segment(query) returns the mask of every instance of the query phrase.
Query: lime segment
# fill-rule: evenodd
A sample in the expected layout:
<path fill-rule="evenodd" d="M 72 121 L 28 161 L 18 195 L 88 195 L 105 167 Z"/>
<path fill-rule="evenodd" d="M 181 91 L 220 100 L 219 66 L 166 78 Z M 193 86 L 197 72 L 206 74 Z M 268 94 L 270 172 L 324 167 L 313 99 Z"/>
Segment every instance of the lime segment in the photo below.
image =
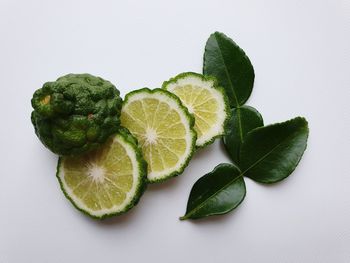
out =
<path fill-rule="evenodd" d="M 133 135 L 137 138 L 141 146 L 144 157 L 148 164 L 148 178 L 149 182 L 159 182 L 181 173 L 187 165 L 193 153 L 196 138 L 196 134 L 193 128 L 194 122 L 193 118 L 177 97 L 169 92 L 161 89 L 150 90 L 145 88 L 127 94 L 122 106 L 121 122 L 124 127 L 128 128 Z"/>
<path fill-rule="evenodd" d="M 69 200 L 80 210 L 95 218 L 102 218 L 123 213 L 133 207 L 138 201 L 142 193 L 145 186 L 146 172 L 146 164 L 142 157 L 141 151 L 133 141 L 129 139 L 131 135 L 125 130 L 122 130 L 101 147 L 99 149 L 82 156 L 74 157 L 61 157 L 59 161 L 57 175 L 62 189 Z"/>
<path fill-rule="evenodd" d="M 223 135 L 224 133 L 224 128 L 225 124 L 228 119 L 230 111 L 227 97 L 223 89 L 219 87 L 217 87 L 215 79 L 195 73 L 187 72 L 189 73 L 183 73 L 171 79 L 163 84 L 163 88 L 173 93 L 179 97 L 184 105 L 188 108 L 189 112 L 193 114 L 195 118 L 195 130 L 198 136 L 196 143 L 196 147 L 202 147 L 214 141 L 214 139 Z"/>

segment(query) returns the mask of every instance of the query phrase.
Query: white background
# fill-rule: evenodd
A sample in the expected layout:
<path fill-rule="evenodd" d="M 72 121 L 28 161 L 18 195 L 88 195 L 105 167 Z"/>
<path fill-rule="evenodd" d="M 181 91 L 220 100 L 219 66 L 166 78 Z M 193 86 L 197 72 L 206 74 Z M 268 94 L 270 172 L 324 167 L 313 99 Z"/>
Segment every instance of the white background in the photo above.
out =
<path fill-rule="evenodd" d="M 0 0 L 0 163 L 0 263 L 35 262 L 268 262 L 337 262 L 341 263 L 350 262 L 350 176 L 349 172 L 350 68 L 350 3 L 345 0 L 293 0 L 191 1 L 187 0 L 167 1 L 162 0 L 136 1 L 20 1 Z M 123 96 L 129 91 L 143 87 L 159 87 L 163 81 L 181 72 L 192 71 L 201 72 L 204 45 L 210 34 L 216 30 L 224 32 L 236 41 L 248 54 L 254 66 L 256 74 L 255 86 L 248 104 L 258 109 L 264 117 L 266 124 L 283 121 L 301 115 L 308 119 L 310 127 L 308 147 L 300 164 L 292 176 L 277 185 L 264 186 L 247 179 L 247 196 L 240 207 L 228 215 L 197 221 L 179 221 L 178 217 L 184 214 L 189 192 L 194 182 L 221 162 L 229 162 L 219 141 L 196 154 L 186 171 L 179 177 L 162 184 L 150 186 L 137 206 L 126 215 L 101 222 L 90 219 L 74 209 L 61 192 L 55 176 L 57 158 L 43 147 L 35 135 L 30 120 L 32 93 L 46 81 L 54 80 L 62 74 L 88 72 L 112 81 L 120 90 Z"/>

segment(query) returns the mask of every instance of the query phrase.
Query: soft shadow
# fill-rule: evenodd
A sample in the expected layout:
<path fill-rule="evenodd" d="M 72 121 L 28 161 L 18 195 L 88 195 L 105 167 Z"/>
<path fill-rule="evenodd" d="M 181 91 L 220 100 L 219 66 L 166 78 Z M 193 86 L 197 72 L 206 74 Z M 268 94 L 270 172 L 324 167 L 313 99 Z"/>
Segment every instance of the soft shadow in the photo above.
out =
<path fill-rule="evenodd" d="M 27 148 L 30 148 L 31 156 L 35 156 L 35 161 L 41 160 L 40 161 L 46 164 L 50 164 L 50 166 L 57 166 L 57 162 L 59 157 L 55 154 L 53 153 L 42 145 L 40 143 L 37 138 L 34 138 L 30 143 L 32 144 Z"/>
<path fill-rule="evenodd" d="M 182 175 L 178 175 L 178 176 L 165 180 L 167 181 L 156 183 L 148 184 L 147 189 L 147 191 L 165 191 L 168 189 L 174 189 L 180 184 L 181 176 Z"/>
<path fill-rule="evenodd" d="M 220 139 L 219 146 L 220 151 L 225 155 L 228 161 L 229 162 L 237 166 L 238 168 L 239 166 L 239 164 L 232 159 L 225 146 L 222 139 Z"/>
<path fill-rule="evenodd" d="M 226 149 L 222 139 L 220 139 L 219 145 L 220 151 L 224 153 L 224 154 L 228 159 L 232 161 L 231 158 L 228 153 Z"/>
<path fill-rule="evenodd" d="M 45 162 L 50 163 L 50 165 L 55 166 L 57 166 L 58 158 L 60 158 L 56 155 L 52 153 L 48 153 L 50 154 L 46 154 L 46 155 L 43 159 L 45 158 Z"/>
<path fill-rule="evenodd" d="M 303 169 L 303 162 L 300 162 L 293 172 L 288 176 L 282 180 L 278 182 L 269 184 L 257 182 L 249 178 L 245 177 L 245 179 L 249 179 L 256 183 L 257 184 L 262 186 L 263 187 L 268 188 L 272 188 L 283 187 L 287 184 L 295 180 L 299 180 L 299 176 L 301 176 L 301 173 Z"/>
<path fill-rule="evenodd" d="M 93 224 L 99 227 L 106 228 L 111 228 L 111 227 L 115 228 L 116 226 L 117 225 L 121 227 L 126 225 L 127 224 L 131 224 L 134 219 L 133 218 L 137 217 L 138 209 L 139 211 L 138 206 L 136 206 L 132 208 L 132 209 L 121 215 L 103 219 L 101 220 L 92 218 L 81 213 L 80 214 L 83 219 L 89 223 Z"/>
<path fill-rule="evenodd" d="M 215 145 L 214 143 L 206 147 L 197 149 L 196 150 L 193 157 L 192 156 L 192 161 L 195 160 L 204 158 L 202 159 L 204 159 L 210 156 L 208 155 L 213 153 L 213 147 L 215 147 Z"/>
<path fill-rule="evenodd" d="M 203 226 L 214 224 L 222 224 L 226 223 L 230 220 L 234 220 L 233 217 L 236 217 L 240 215 L 242 208 L 243 210 L 245 206 L 242 202 L 236 209 L 225 214 L 211 216 L 203 218 L 197 219 L 190 219 L 182 221 L 185 222 L 183 223 L 187 222 L 197 226 L 200 226 L 205 225 Z"/>
<path fill-rule="evenodd" d="M 245 179 L 249 179 L 256 183 L 257 184 L 263 187 L 268 188 L 272 188 L 284 186 L 287 182 L 288 181 L 293 180 L 289 177 L 292 175 L 289 176 L 282 180 L 278 182 L 274 183 L 272 183 L 268 184 L 255 181 L 249 178 L 245 177 Z"/>
<path fill-rule="evenodd" d="M 216 146 L 212 143 L 210 146 L 206 147 L 203 149 L 197 149 L 189 164 L 185 169 L 183 173 L 175 177 L 169 179 L 163 182 L 157 183 L 149 184 L 147 190 L 154 191 L 165 191 L 168 189 L 176 189 L 180 184 L 181 177 L 186 176 L 186 174 L 190 168 L 189 166 L 194 164 L 195 163 L 197 159 L 210 159 L 210 154 L 213 154 L 213 149 L 211 148 Z"/>

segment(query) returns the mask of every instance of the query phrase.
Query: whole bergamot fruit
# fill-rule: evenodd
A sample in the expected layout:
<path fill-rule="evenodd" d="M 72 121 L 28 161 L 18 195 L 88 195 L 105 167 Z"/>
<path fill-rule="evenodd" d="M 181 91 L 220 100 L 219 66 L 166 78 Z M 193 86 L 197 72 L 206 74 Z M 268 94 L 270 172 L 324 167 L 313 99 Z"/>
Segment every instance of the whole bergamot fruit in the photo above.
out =
<path fill-rule="evenodd" d="M 99 77 L 93 76 L 89 74 L 69 74 L 59 78 L 55 81 L 45 83 L 41 89 L 36 90 L 31 101 L 34 110 L 31 115 L 31 119 L 37 135 L 43 144 L 53 152 L 59 155 L 63 156 L 67 155 L 71 156 L 85 153 L 97 148 L 106 141 L 108 137 L 118 131 L 120 124 L 120 116 L 122 100 L 119 95 L 119 90 L 110 82 Z"/>

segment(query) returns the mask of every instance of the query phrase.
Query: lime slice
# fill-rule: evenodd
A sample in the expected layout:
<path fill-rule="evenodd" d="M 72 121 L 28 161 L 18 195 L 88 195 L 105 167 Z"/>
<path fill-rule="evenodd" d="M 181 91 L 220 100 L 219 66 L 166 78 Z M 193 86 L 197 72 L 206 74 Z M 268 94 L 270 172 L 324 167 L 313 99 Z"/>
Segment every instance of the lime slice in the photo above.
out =
<path fill-rule="evenodd" d="M 152 90 L 145 88 L 128 93 L 123 103 L 121 117 L 121 124 L 128 129 L 138 140 L 141 146 L 143 155 L 148 164 L 148 182 L 158 182 L 177 175 L 183 172 L 193 154 L 195 148 L 196 134 L 193 128 L 194 120 L 187 110 L 176 96 L 169 92 L 161 89 L 156 89 Z"/>
<path fill-rule="evenodd" d="M 76 157 L 61 157 L 58 162 L 57 177 L 64 193 L 76 208 L 89 215 L 95 218 L 103 218 L 123 213 L 136 205 L 145 188 L 146 182 L 146 163 L 142 157 L 141 151 L 137 146 L 137 141 L 124 129 L 110 139 L 102 146 L 99 149 L 85 155 Z"/>
<path fill-rule="evenodd" d="M 230 110 L 227 97 L 223 88 L 217 86 L 216 81 L 214 78 L 190 72 L 180 74 L 164 83 L 162 87 L 178 96 L 182 102 L 195 117 L 195 129 L 198 137 L 196 143 L 196 147 L 203 147 L 213 142 L 218 137 L 222 136 L 224 133 L 224 128 L 230 114 Z"/>

